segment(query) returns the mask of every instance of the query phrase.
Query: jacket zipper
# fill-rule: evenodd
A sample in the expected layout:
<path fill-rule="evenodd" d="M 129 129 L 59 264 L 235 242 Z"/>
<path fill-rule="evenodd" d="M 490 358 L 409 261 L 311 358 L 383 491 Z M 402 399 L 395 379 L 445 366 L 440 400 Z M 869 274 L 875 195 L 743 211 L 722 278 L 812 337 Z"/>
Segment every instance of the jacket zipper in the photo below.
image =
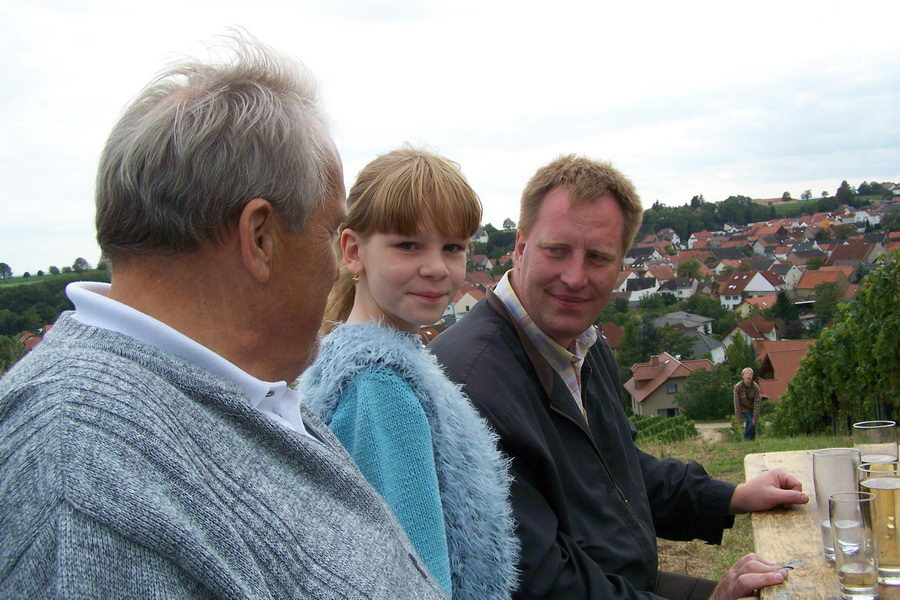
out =
<path fill-rule="evenodd" d="M 584 424 L 580 423 L 572 417 L 551 404 L 550 409 L 574 423 L 586 434 L 597 454 L 603 467 L 606 472 L 609 479 L 612 483 L 618 495 L 636 523 L 646 536 L 651 537 L 649 533 L 634 513 L 632 505 L 612 475 L 590 431 L 584 428 Z"/>

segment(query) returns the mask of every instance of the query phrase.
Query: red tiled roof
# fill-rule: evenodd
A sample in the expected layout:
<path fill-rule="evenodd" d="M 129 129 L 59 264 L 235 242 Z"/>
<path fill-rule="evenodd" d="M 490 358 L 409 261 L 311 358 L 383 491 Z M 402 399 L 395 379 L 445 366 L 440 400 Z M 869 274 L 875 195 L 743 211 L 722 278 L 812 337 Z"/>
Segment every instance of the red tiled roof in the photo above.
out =
<path fill-rule="evenodd" d="M 778 340 L 774 341 L 765 339 L 760 339 L 753 342 L 754 348 L 758 359 L 761 363 L 770 352 L 776 352 L 795 351 L 802 350 L 805 355 L 809 347 L 817 341 L 814 339 Z"/>
<path fill-rule="evenodd" d="M 777 297 L 776 295 L 765 295 L 767 296 L 762 296 L 750 298 L 747 298 L 743 301 L 756 309 L 762 310 L 767 308 L 775 304 Z"/>
<path fill-rule="evenodd" d="M 665 352 L 655 356 L 647 363 L 637 363 L 631 366 L 633 377 L 626 382 L 624 387 L 637 402 L 641 402 L 670 378 L 677 377 L 686 377 L 697 370 L 712 370 L 713 366 L 708 359 L 681 361 Z M 640 382 L 640 389 L 635 388 L 635 382 Z"/>
<path fill-rule="evenodd" d="M 796 289 L 812 290 L 825 283 L 837 283 L 841 278 L 842 273 L 839 271 L 826 271 L 821 269 L 819 270 L 808 270 L 804 272 L 797 284 Z"/>
<path fill-rule="evenodd" d="M 764 338 L 764 334 L 771 332 L 774 328 L 774 323 L 770 322 L 758 315 L 753 315 L 747 319 L 736 322 L 735 327 L 739 328 L 755 340 Z"/>
<path fill-rule="evenodd" d="M 479 284 L 484 286 L 493 288 L 496 282 L 495 282 L 489 271 L 474 271 L 466 274 L 466 280 L 472 283 Z"/>
<path fill-rule="evenodd" d="M 652 276 L 659 280 L 666 280 L 675 278 L 676 274 L 674 270 L 668 266 L 661 265 L 657 266 L 651 266 L 647 269 Z"/>
<path fill-rule="evenodd" d="M 624 337 L 624 332 L 615 322 L 610 321 L 600 323 L 600 330 L 606 338 L 610 347 L 614 349 L 618 347 Z"/>
<path fill-rule="evenodd" d="M 759 383 L 762 391 L 772 402 L 779 402 L 787 389 L 789 383 L 799 369 L 801 361 L 806 355 L 810 346 L 816 340 L 790 340 L 794 342 L 809 342 L 805 348 L 801 347 L 778 349 L 770 349 L 762 360 L 761 372 L 772 372 L 773 378 L 760 379 Z"/>
<path fill-rule="evenodd" d="M 826 261 L 826 265 L 834 265 L 836 261 L 840 260 L 859 261 L 864 260 L 867 255 L 871 250 L 873 246 L 872 244 L 848 244 L 835 247 L 831 255 Z"/>

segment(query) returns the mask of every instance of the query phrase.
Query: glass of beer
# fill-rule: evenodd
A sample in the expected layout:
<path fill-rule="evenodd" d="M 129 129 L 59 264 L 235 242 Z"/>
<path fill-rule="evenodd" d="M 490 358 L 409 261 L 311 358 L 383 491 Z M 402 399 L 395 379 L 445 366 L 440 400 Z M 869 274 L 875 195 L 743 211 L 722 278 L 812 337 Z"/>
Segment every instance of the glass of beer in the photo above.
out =
<path fill-rule="evenodd" d="M 896 466 L 898 459 L 898 444 L 896 423 L 892 421 L 866 421 L 853 424 L 852 431 L 853 445 L 861 451 L 861 462 L 867 464 L 890 464 Z"/>
<path fill-rule="evenodd" d="M 895 473 L 882 470 L 884 464 L 875 464 L 866 468 L 862 467 L 859 469 L 861 477 L 859 487 L 861 491 L 871 493 L 875 496 L 872 512 L 874 534 L 878 552 L 878 578 L 880 582 L 889 585 L 900 585 L 900 539 L 896 528 L 900 525 L 900 478 Z"/>
<path fill-rule="evenodd" d="M 860 464 L 860 451 L 855 448 L 830 448 L 812 451 L 814 485 L 825 558 L 831 561 L 835 560 L 834 545 L 829 514 L 829 496 L 837 493 L 858 491 L 857 468 Z"/>
<path fill-rule="evenodd" d="M 873 599 L 878 597 L 877 590 L 878 584 L 876 546 L 873 537 L 872 514 L 873 494 L 864 492 L 835 493 L 829 497 L 829 513 L 834 535 L 835 564 L 838 574 L 843 599 Z"/>

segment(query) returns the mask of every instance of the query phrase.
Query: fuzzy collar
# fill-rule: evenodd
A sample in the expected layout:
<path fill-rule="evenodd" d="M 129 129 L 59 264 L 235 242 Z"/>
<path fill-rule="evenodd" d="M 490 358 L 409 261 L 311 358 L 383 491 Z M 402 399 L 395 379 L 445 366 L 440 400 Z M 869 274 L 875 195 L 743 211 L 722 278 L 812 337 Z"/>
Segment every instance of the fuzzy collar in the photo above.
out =
<path fill-rule="evenodd" d="M 422 347 L 418 337 L 373 323 L 340 325 L 323 340 L 320 356 L 300 380 L 310 408 L 329 424 L 346 387 L 356 376 L 381 368 L 390 368 L 409 385 L 425 411 L 431 430 L 437 474 L 445 520 L 454 600 L 507 600 L 516 584 L 518 546 L 509 500 L 508 462 L 497 449 L 497 437 L 479 416 L 459 387 L 448 379 L 434 357 Z"/>

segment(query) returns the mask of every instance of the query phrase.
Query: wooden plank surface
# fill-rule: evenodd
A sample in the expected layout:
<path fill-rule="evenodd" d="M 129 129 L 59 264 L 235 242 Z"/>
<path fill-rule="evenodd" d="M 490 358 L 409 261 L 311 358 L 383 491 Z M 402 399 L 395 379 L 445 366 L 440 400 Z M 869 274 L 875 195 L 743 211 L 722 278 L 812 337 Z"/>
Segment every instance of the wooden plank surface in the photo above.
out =
<path fill-rule="evenodd" d="M 796 600 L 801 599 L 840 600 L 841 596 L 838 579 L 832 563 L 826 560 L 823 554 L 817 506 L 814 492 L 811 457 L 805 450 L 773 453 L 749 454 L 745 457 L 744 465 L 746 478 L 750 479 L 763 472 L 777 467 L 789 472 L 802 481 L 804 491 L 809 495 L 810 501 L 807 505 L 776 509 L 750 515 L 756 554 L 768 560 L 793 567 L 786 582 L 780 585 L 761 589 L 760 597 L 764 600 Z M 880 585 L 879 596 L 881 600 L 900 600 L 900 587 Z"/>

